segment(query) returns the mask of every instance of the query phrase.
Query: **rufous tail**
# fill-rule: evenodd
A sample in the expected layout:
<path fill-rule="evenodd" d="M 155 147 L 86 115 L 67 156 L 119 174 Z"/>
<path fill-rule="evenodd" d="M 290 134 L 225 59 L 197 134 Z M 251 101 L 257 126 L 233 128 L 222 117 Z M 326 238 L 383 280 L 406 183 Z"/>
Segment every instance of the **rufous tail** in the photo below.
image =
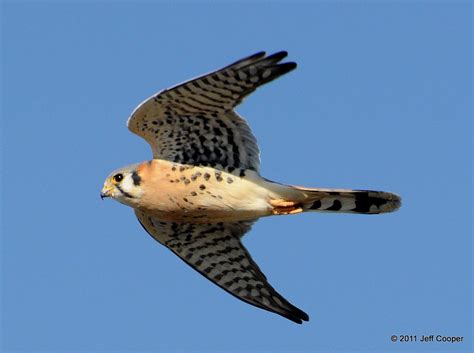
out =
<path fill-rule="evenodd" d="M 401 198 L 397 195 L 389 192 L 366 190 L 356 190 L 338 189 L 306 188 L 291 186 L 291 198 L 276 199 L 271 202 L 274 207 L 273 214 L 290 214 L 311 211 L 336 212 L 370 214 L 376 214 L 396 211 L 401 205 Z"/>

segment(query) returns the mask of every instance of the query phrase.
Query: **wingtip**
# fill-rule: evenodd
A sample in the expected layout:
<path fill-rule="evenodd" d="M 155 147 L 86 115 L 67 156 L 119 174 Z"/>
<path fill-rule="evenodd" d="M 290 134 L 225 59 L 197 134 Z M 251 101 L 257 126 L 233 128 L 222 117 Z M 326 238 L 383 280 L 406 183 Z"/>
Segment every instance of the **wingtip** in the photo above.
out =
<path fill-rule="evenodd" d="M 292 70 L 296 68 L 297 67 L 297 63 L 295 62 L 286 62 L 288 63 L 284 63 L 280 65 L 284 65 L 290 68 L 288 69 L 291 70 Z"/>
<path fill-rule="evenodd" d="M 301 325 L 302 324 L 309 321 L 309 316 L 305 313 L 301 311 L 301 315 L 300 313 L 293 313 L 283 316 L 293 322 Z"/>
<path fill-rule="evenodd" d="M 265 57 L 267 52 L 263 51 L 259 51 L 255 53 L 240 59 L 224 67 L 223 69 L 229 68 L 237 66 L 243 66 L 248 65 Z"/>
<path fill-rule="evenodd" d="M 295 69 L 296 69 L 297 65 L 295 62 L 287 62 L 278 64 L 272 66 L 278 69 L 278 75 L 277 75 L 271 79 L 274 79 L 291 71 Z"/>
<path fill-rule="evenodd" d="M 264 58 L 264 60 L 268 61 L 270 60 L 275 63 L 279 62 L 289 55 L 287 51 L 278 51 L 278 52 L 271 54 Z"/>
<path fill-rule="evenodd" d="M 295 309 L 299 310 L 297 312 L 298 317 L 300 320 L 300 324 L 301 324 L 304 322 L 302 321 L 307 322 L 309 321 L 309 315 L 301 310 L 297 308 Z"/>
<path fill-rule="evenodd" d="M 266 56 L 266 52 L 264 51 L 259 51 L 245 58 L 245 60 L 254 60 L 262 58 Z"/>
<path fill-rule="evenodd" d="M 308 322 L 309 320 L 309 315 L 300 309 L 288 302 L 288 307 L 285 312 L 282 316 L 298 324 L 302 324 L 304 322 Z"/>
<path fill-rule="evenodd" d="M 280 58 L 282 59 L 288 56 L 288 52 L 285 50 L 281 50 L 267 56 L 266 55 L 266 51 L 262 51 L 264 50 L 260 51 L 259 51 L 254 54 L 251 55 L 247 58 L 251 58 L 256 57 L 261 58 L 265 57 L 266 59 L 269 58 Z"/>
<path fill-rule="evenodd" d="M 271 56 L 280 57 L 283 59 L 284 58 L 288 56 L 288 52 L 286 50 L 283 50 L 279 51 L 271 55 Z"/>

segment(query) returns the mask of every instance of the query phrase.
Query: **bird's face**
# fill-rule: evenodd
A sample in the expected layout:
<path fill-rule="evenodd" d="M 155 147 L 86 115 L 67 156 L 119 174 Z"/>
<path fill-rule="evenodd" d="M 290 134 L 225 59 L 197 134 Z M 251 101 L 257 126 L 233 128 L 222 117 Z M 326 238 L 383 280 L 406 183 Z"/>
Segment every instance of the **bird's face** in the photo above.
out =
<path fill-rule="evenodd" d="M 101 198 L 110 197 L 126 205 L 134 207 L 138 202 L 143 192 L 142 193 L 141 185 L 142 179 L 137 168 L 138 165 L 132 165 L 117 170 L 111 173 L 106 179 L 100 194 Z"/>

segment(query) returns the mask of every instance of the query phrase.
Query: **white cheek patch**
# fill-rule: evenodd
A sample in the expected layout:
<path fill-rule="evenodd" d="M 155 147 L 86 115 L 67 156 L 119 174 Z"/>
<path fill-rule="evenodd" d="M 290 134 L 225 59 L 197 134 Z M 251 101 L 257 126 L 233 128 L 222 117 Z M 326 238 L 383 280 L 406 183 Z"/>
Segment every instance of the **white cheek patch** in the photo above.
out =
<path fill-rule="evenodd" d="M 133 181 L 131 177 L 127 175 L 120 184 L 120 187 L 125 191 L 131 195 L 134 196 L 134 186 Z"/>
<path fill-rule="evenodd" d="M 122 189 L 131 195 L 135 198 L 139 198 L 142 196 L 143 192 L 140 184 L 136 185 L 131 175 L 129 173 L 124 179 L 121 184 Z"/>
<path fill-rule="evenodd" d="M 128 206 L 135 207 L 138 199 L 140 198 L 143 192 L 140 187 L 135 184 L 131 175 L 128 173 L 120 183 L 115 185 L 116 190 L 114 194 L 114 198 L 119 202 Z"/>

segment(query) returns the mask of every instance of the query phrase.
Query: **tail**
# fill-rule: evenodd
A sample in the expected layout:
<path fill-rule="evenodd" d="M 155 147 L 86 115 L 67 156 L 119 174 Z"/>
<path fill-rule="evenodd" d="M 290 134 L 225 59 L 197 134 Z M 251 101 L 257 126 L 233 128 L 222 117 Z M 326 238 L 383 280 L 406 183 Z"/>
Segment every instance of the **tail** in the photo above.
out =
<path fill-rule="evenodd" d="M 291 190 L 284 199 L 274 200 L 271 202 L 274 207 L 273 214 L 286 214 L 310 211 L 338 212 L 351 213 L 374 214 L 384 213 L 396 211 L 401 205 L 401 198 L 397 195 L 389 192 L 364 190 L 326 189 L 313 189 L 290 186 Z M 291 195 L 290 199 L 287 198 Z"/>

